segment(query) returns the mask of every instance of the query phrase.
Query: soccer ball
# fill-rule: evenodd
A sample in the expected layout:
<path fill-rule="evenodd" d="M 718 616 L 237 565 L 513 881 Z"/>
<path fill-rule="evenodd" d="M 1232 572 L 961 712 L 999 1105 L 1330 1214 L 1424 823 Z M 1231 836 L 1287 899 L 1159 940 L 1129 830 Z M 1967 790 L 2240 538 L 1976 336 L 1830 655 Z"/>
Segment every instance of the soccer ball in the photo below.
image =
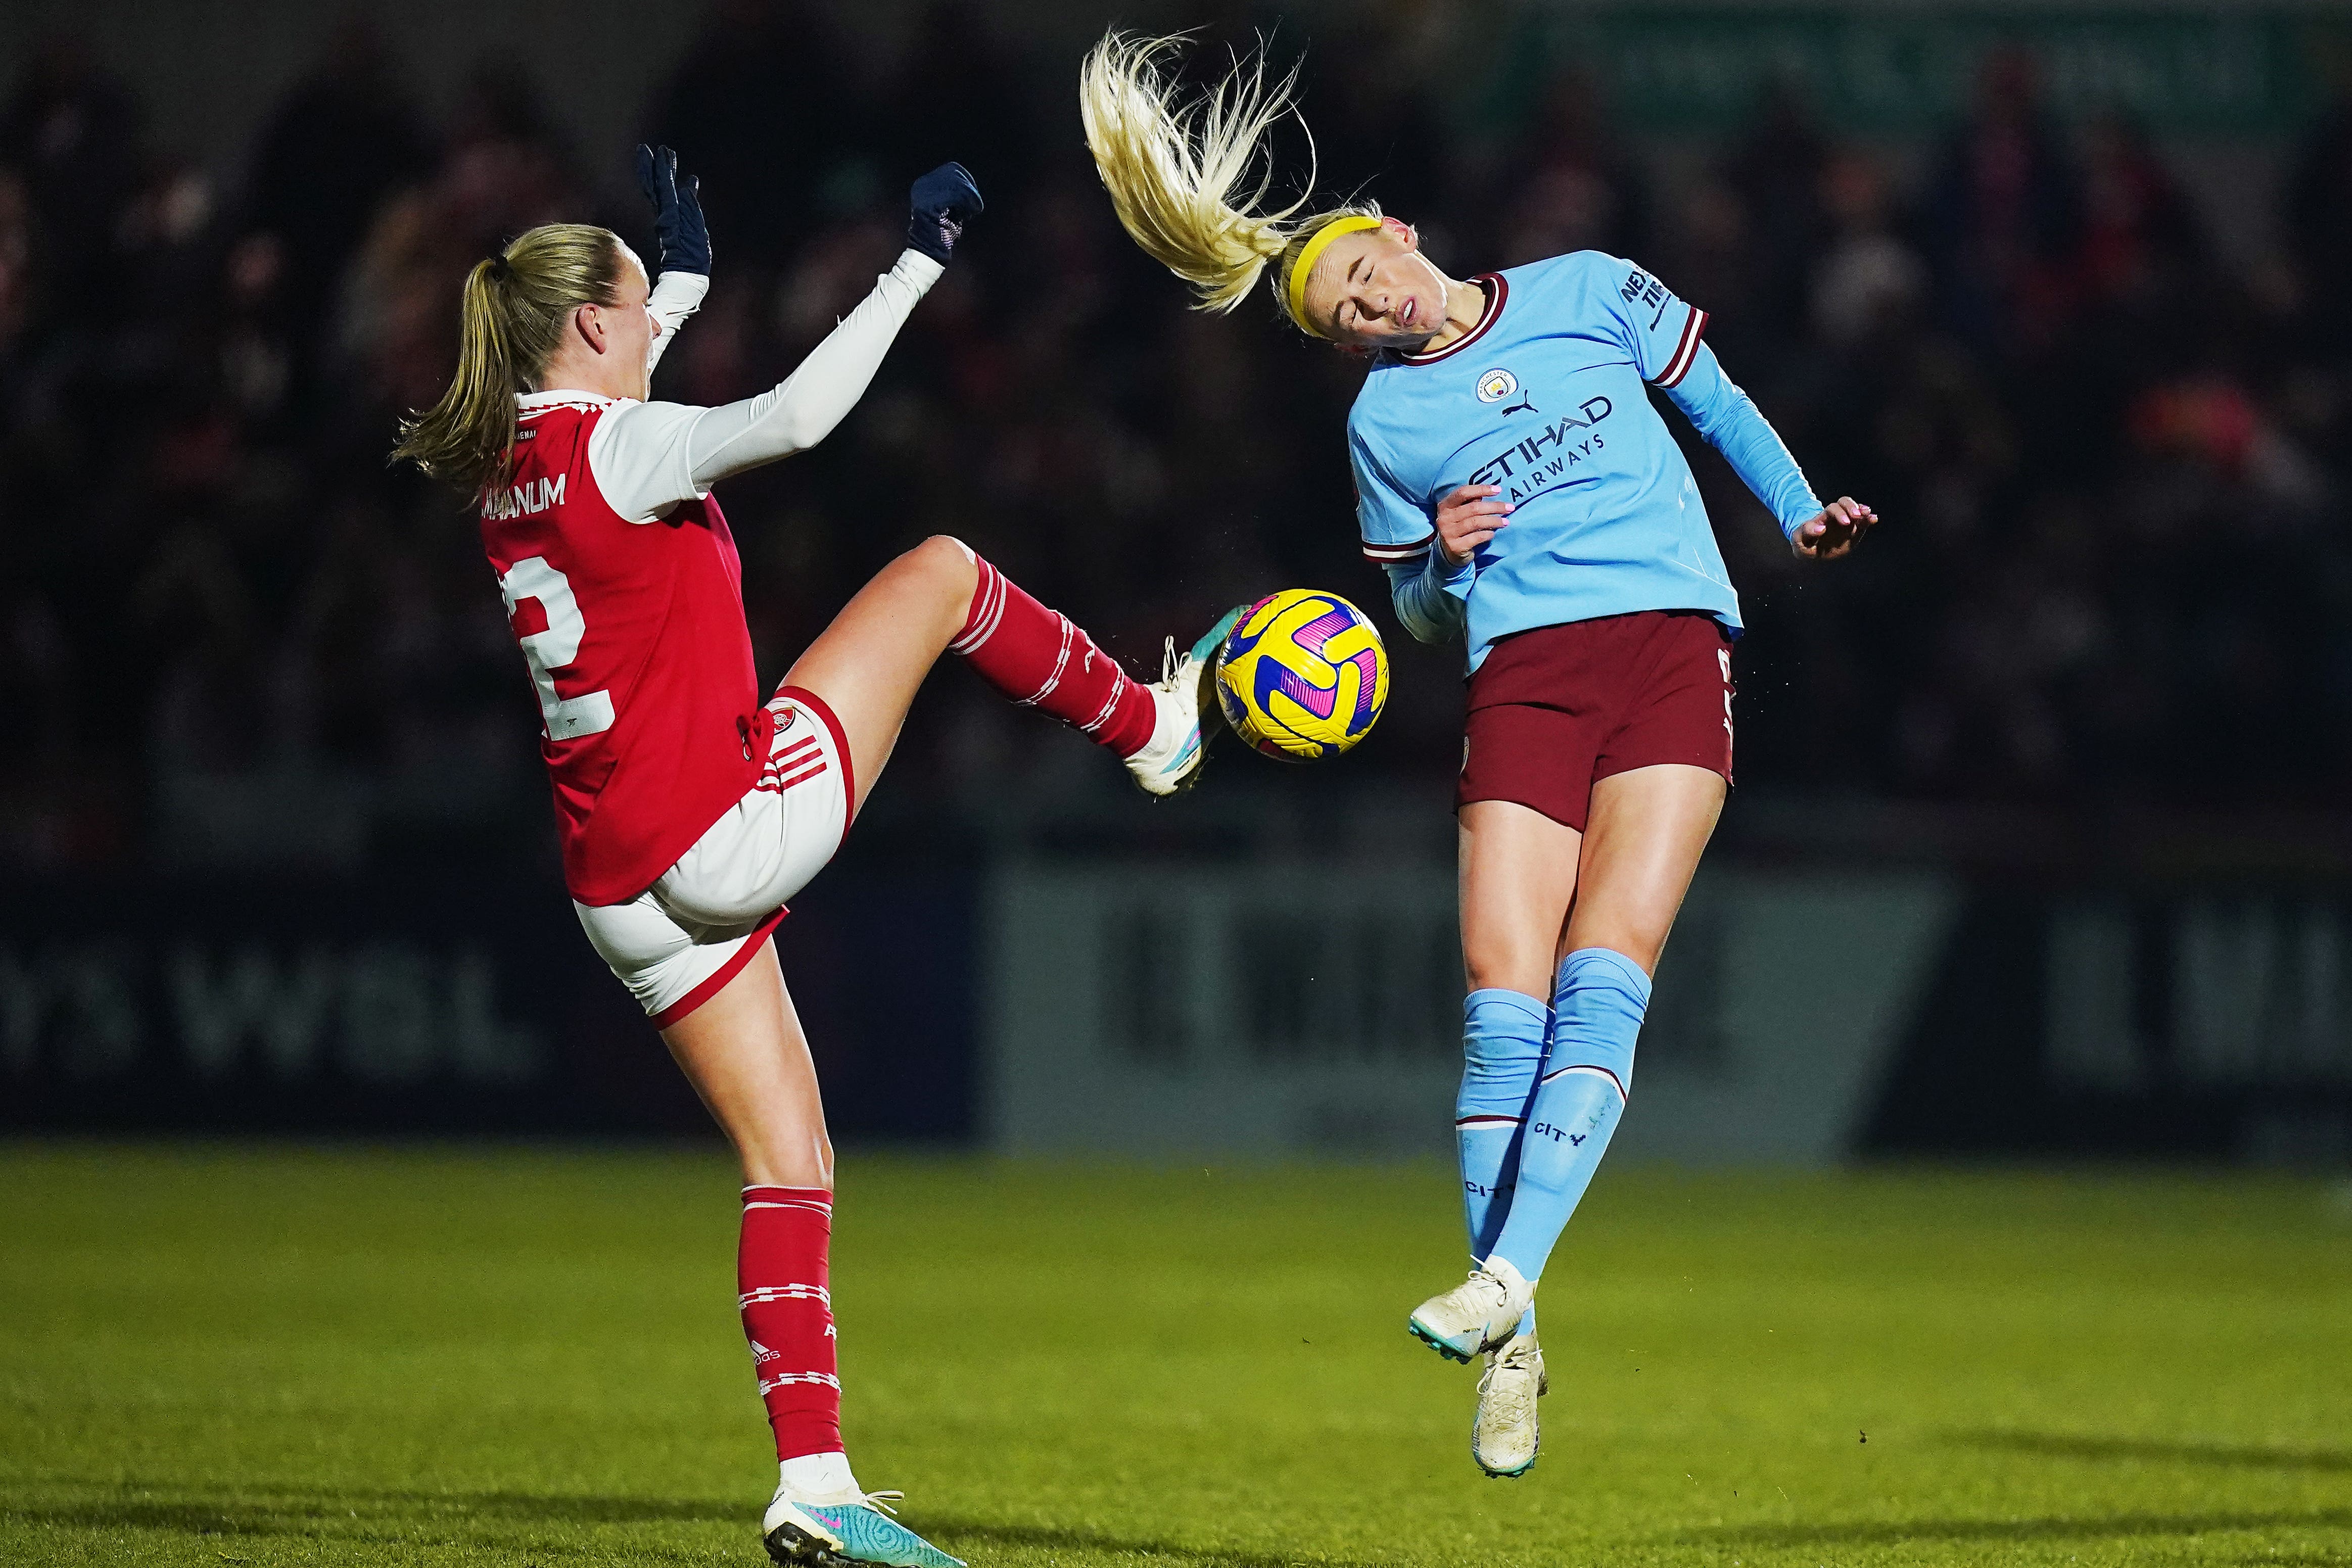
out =
<path fill-rule="evenodd" d="M 1215 693 L 1231 729 L 1254 748 L 1276 758 L 1304 762 L 1339 755 L 1360 741 L 1373 726 L 1385 702 L 1390 678 L 1384 647 L 1377 629 L 1355 605 L 1335 594 L 1295 588 L 1276 592 L 1251 605 L 1229 633 L 1218 659 Z"/>

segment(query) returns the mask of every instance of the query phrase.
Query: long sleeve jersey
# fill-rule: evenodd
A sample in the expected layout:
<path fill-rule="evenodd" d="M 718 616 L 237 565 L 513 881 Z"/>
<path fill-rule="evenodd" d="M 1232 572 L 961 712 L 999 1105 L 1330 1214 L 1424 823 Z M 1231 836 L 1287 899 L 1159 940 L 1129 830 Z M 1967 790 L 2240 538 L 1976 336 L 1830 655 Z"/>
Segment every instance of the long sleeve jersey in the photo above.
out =
<path fill-rule="evenodd" d="M 1702 610 L 1738 634 L 1738 604 L 1686 461 L 1645 394 L 1655 385 L 1685 414 L 1790 533 L 1822 508 L 1788 449 L 1702 341 L 1706 317 L 1632 263 L 1588 250 L 1477 278 L 1487 303 L 1476 326 L 1444 349 L 1423 355 L 1384 353 L 1376 361 L 1349 417 L 1349 444 L 1364 553 L 1387 570 L 1399 615 L 1413 636 L 1433 642 L 1463 628 L 1473 669 L 1497 638 L 1523 630 L 1645 610 Z M 1494 485 L 1515 508 L 1505 528 L 1458 569 L 1435 546 L 1433 517 L 1442 498 L 1462 485 Z"/>
<path fill-rule="evenodd" d="M 827 434 L 863 394 L 898 329 L 941 268 L 911 250 L 784 382 L 749 400 L 707 408 L 552 389 L 517 398 L 518 452 L 509 482 L 481 498 L 482 541 L 538 695 L 567 884 L 576 901 L 592 905 L 624 904 L 644 891 L 758 780 L 775 722 L 759 685 L 740 593 L 740 557 L 710 486 L 730 476 L 807 448 Z M 699 289 L 665 275 L 647 305 L 663 325 L 654 358 L 699 300 Z"/>

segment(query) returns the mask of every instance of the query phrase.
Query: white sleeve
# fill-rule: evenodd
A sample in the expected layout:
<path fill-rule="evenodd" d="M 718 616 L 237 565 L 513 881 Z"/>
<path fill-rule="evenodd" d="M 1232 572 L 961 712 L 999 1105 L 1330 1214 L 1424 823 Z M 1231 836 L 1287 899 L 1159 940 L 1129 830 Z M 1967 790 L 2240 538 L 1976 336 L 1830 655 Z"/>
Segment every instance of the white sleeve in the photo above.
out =
<path fill-rule="evenodd" d="M 782 383 L 755 397 L 711 409 L 662 402 L 618 403 L 600 419 L 588 444 L 591 469 L 608 504 L 629 522 L 650 522 L 683 501 L 702 497 L 716 481 L 806 449 L 824 438 L 858 401 L 911 310 L 943 271 L 939 263 L 912 249 L 906 251 L 871 293 Z M 664 273 L 663 288 L 675 277 L 704 283 L 693 275 Z"/>
<path fill-rule="evenodd" d="M 698 311 L 709 287 L 709 278 L 705 275 L 667 270 L 661 275 L 647 298 L 647 308 L 658 325 L 658 330 L 649 345 L 646 368 L 649 375 L 657 364 L 679 329 Z"/>
<path fill-rule="evenodd" d="M 944 271 L 940 263 L 909 248 L 862 301 L 782 384 L 756 397 L 708 411 L 690 434 L 692 482 L 703 489 L 719 480 L 812 447 L 827 435 L 862 396 L 896 336 L 916 305 Z"/>
<path fill-rule="evenodd" d="M 695 484 L 689 453 L 692 431 L 712 410 L 677 403 L 622 402 L 606 410 L 590 435 L 588 453 L 591 471 L 607 504 L 625 519 L 635 524 L 654 521 L 685 500 L 700 497 L 707 489 Z"/>

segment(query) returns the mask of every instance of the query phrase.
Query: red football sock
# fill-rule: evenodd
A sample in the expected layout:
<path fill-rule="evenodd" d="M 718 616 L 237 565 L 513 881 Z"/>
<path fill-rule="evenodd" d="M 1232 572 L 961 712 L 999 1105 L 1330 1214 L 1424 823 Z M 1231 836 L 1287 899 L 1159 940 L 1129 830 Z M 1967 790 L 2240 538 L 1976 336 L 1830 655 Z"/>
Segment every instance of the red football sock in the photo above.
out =
<path fill-rule="evenodd" d="M 842 1451 L 835 1331 L 826 1281 L 833 1195 L 824 1188 L 754 1186 L 744 1188 L 739 1260 L 740 1305 L 761 1394 L 769 1414 L 780 1459 Z"/>
<path fill-rule="evenodd" d="M 1069 724 L 1124 758 L 1142 749 L 1152 736 L 1158 712 L 1149 690 L 1131 677 L 1066 617 L 1045 607 L 975 554 L 978 580 L 963 630 L 949 646 L 1000 691 L 1021 706 L 1033 706 Z"/>

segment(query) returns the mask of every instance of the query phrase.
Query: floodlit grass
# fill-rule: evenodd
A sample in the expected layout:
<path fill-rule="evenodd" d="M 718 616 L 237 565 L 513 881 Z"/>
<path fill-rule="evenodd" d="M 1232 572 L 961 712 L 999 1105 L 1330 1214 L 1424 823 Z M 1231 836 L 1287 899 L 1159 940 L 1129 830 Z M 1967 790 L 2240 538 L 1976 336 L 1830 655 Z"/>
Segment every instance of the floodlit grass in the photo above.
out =
<path fill-rule="evenodd" d="M 1405 1311 L 1459 1268 L 1451 1177 L 1435 1168 L 1138 1169 L 846 1157 L 835 1276 L 852 1451 L 866 1484 L 908 1489 L 907 1520 L 976 1564 L 1283 1564 L 2352 1563 L 2352 1200 L 2321 1182 L 2164 1174 L 1688 1175 L 1608 1169 L 1552 1269 L 1544 1302 L 1551 1375 L 1543 1459 L 1524 1481 L 1484 1480 L 1465 1452 L 1473 1377 L 1407 1340 Z M 0 1563 L 116 1565 L 762 1563 L 754 1525 L 773 1474 L 732 1302 L 732 1172 L 703 1153 L 0 1145 Z"/>

